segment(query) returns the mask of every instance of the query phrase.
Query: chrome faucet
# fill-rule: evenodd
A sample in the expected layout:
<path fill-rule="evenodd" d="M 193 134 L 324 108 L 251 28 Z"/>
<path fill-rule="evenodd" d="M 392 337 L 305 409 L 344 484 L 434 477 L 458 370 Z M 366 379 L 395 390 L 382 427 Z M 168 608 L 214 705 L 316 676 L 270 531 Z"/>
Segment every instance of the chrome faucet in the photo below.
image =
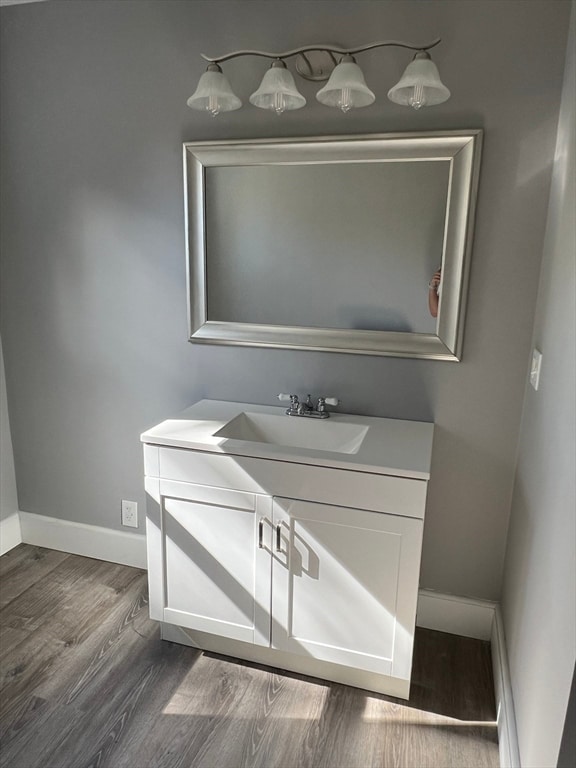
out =
<path fill-rule="evenodd" d="M 282 401 L 290 401 L 290 406 L 286 409 L 286 414 L 290 416 L 298 416 L 324 419 L 329 417 L 330 413 L 325 406 L 329 405 L 336 406 L 340 401 L 334 397 L 319 397 L 315 408 L 310 394 L 308 394 L 305 402 L 300 402 L 298 396 L 280 393 L 277 398 Z"/>

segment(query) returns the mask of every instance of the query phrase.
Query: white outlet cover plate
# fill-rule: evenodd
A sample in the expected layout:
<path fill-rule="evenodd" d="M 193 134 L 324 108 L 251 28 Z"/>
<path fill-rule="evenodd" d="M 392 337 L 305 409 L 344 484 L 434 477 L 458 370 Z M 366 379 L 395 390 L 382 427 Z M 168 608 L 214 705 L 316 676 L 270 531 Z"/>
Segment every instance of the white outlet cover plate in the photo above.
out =
<path fill-rule="evenodd" d="M 137 502 L 125 500 L 122 500 L 121 509 L 121 519 L 122 525 L 137 528 L 138 526 Z"/>

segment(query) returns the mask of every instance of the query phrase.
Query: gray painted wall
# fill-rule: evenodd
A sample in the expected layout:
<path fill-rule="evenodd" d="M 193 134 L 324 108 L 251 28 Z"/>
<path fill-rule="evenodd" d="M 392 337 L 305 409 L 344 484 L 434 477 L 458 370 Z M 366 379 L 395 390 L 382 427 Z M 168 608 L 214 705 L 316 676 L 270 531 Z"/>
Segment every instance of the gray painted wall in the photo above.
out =
<path fill-rule="evenodd" d="M 576 657 L 576 397 L 576 230 L 574 213 L 576 209 L 576 6 L 573 6 L 570 37 L 548 217 L 533 343 L 544 355 L 539 391 L 527 387 L 512 507 L 503 596 L 503 611 L 523 768 L 556 766 Z M 573 719 L 566 728 L 575 728 Z"/>
<path fill-rule="evenodd" d="M 25 511 L 118 528 L 121 497 L 144 503 L 139 432 L 202 397 L 271 403 L 280 391 L 336 394 L 347 412 L 436 421 L 437 433 L 422 563 L 422 587 L 492 599 L 499 596 L 518 433 L 545 223 L 559 102 L 569 6 L 564 2 L 366 2 L 362 1 L 220 2 L 54 2 L 2 8 L 2 328 L 20 507 Z M 486 131 L 463 359 L 461 364 L 291 351 L 195 346 L 186 342 L 186 317 L 181 142 L 194 140 L 481 127 Z M 359 61 L 378 99 L 374 106 L 345 115 L 316 103 L 312 84 L 301 85 L 310 106 L 279 118 L 249 106 L 216 120 L 188 109 L 185 104 L 204 68 L 199 55 L 253 47 L 286 49 L 327 39 L 349 46 L 383 38 L 428 42 L 440 35 L 444 40 L 434 57 L 453 96 L 446 104 L 417 112 L 390 103 L 385 96 L 411 57 L 392 49 L 365 54 Z M 267 66 L 260 60 L 240 60 L 226 68 L 234 88 L 246 101 Z"/>

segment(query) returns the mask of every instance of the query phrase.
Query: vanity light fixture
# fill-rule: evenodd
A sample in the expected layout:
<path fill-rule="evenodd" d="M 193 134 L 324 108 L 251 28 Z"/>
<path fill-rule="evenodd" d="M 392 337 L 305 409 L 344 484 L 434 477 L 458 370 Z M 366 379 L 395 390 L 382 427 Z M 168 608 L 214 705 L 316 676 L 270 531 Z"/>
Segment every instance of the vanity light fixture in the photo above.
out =
<path fill-rule="evenodd" d="M 197 88 L 186 104 L 193 109 L 206 111 L 213 116 L 241 108 L 242 102 L 234 93 L 220 65 L 224 62 L 237 57 L 256 56 L 272 59 L 272 64 L 265 74 L 259 87 L 250 97 L 249 102 L 257 107 L 270 110 L 278 114 L 305 106 L 307 100 L 298 91 L 293 75 L 288 69 L 285 60 L 296 56 L 296 71 L 302 78 L 313 81 L 328 81 L 316 94 L 317 100 L 324 105 L 339 108 L 344 112 L 372 104 L 376 97 L 366 84 L 362 70 L 354 57 L 361 52 L 383 47 L 398 47 L 416 51 L 413 61 L 408 65 L 399 82 L 388 91 L 388 98 L 395 103 L 418 109 L 442 103 L 450 97 L 450 92 L 441 81 L 438 71 L 428 51 L 441 42 L 440 37 L 428 45 L 419 46 L 397 41 L 386 41 L 371 43 L 357 48 L 345 49 L 328 45 L 311 45 L 279 53 L 273 53 L 256 50 L 242 50 L 216 57 L 201 56 L 208 64 L 207 70 L 201 77 Z M 341 56 L 339 63 L 335 56 Z"/>
<path fill-rule="evenodd" d="M 272 110 L 279 115 L 286 110 L 294 110 L 305 106 L 306 100 L 298 91 L 294 78 L 283 60 L 277 58 L 265 74 L 257 91 L 250 96 L 250 103 L 257 107 Z"/>

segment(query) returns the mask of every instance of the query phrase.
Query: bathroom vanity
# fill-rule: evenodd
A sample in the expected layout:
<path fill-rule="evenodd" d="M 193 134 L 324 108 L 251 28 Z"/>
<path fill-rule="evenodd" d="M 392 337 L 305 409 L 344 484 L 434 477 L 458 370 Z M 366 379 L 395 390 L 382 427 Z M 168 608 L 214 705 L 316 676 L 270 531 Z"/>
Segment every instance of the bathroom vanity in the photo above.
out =
<path fill-rule="evenodd" d="M 290 418 L 281 407 L 204 400 L 143 434 L 147 496 L 147 543 L 151 617 L 162 623 L 162 638 L 210 651 L 405 698 L 409 695 L 423 525 L 433 437 L 433 424 L 337 414 L 327 419 Z"/>

